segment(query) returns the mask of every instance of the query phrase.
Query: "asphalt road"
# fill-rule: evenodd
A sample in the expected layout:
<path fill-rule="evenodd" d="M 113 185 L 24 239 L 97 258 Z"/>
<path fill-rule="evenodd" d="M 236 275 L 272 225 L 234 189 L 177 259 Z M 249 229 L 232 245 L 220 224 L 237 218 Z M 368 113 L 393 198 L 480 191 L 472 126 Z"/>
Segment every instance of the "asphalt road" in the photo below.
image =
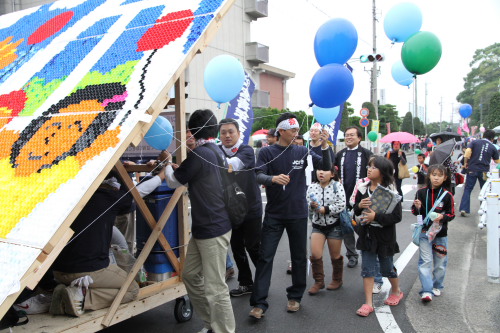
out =
<path fill-rule="evenodd" d="M 397 226 L 397 235 L 401 253 L 395 256 L 396 266 L 406 264 L 405 268 L 399 268 L 401 288 L 405 294 L 405 299 L 399 306 L 391 307 L 388 314 L 383 304 L 386 295 L 373 295 L 377 314 L 364 318 L 358 316 L 354 313 L 364 302 L 363 284 L 360 275 L 360 264 L 354 268 L 344 268 L 344 284 L 338 291 L 323 290 L 315 296 L 304 295 L 301 310 L 296 313 L 286 313 L 286 287 L 291 284 L 291 276 L 286 274 L 287 261 L 289 257 L 288 241 L 285 234 L 281 241 L 274 262 L 274 268 L 269 297 L 270 306 L 264 318 L 258 321 L 248 316 L 250 310 L 249 295 L 231 299 L 238 332 L 400 332 L 424 332 L 447 331 L 466 332 L 471 331 L 469 322 L 477 318 L 483 318 L 470 313 L 465 315 L 463 310 L 466 299 L 467 282 L 458 273 L 446 279 L 460 287 L 463 294 L 451 293 L 449 299 L 443 297 L 431 303 L 438 303 L 433 307 L 423 307 L 418 297 L 419 284 L 417 273 L 418 252 L 411 243 L 410 224 L 416 220 L 409 210 L 414 197 L 416 180 L 410 178 L 403 181 L 405 200 L 403 207 L 403 219 Z M 189 322 L 178 324 L 173 316 L 174 302 L 170 302 L 102 331 L 107 333 L 118 332 L 174 332 L 178 333 L 197 332 L 204 326 L 195 313 Z M 238 281 L 234 278 L 228 281 L 229 289 L 237 287 Z M 476 232 L 472 222 L 463 221 L 471 229 L 463 233 Z M 331 276 L 331 265 L 325 264 L 325 273 L 327 277 Z M 457 193 L 457 209 L 463 188 L 458 188 Z M 329 263 L 328 251 L 324 251 L 324 262 Z M 449 321 L 455 323 L 452 330 L 446 330 Z M 457 257 L 465 263 L 470 262 L 470 254 L 467 260 Z M 413 156 L 410 156 L 410 165 L 415 165 Z M 308 276 L 309 286 L 313 284 L 313 278 Z M 491 326 L 485 326 L 484 332 L 490 332 Z M 477 306 L 481 307 L 481 302 L 477 300 Z M 497 287 L 495 297 L 499 295 Z M 457 299 L 455 303 L 453 294 Z M 467 270 L 467 265 L 462 268 Z M 463 246 L 459 243 L 455 246 Z"/>

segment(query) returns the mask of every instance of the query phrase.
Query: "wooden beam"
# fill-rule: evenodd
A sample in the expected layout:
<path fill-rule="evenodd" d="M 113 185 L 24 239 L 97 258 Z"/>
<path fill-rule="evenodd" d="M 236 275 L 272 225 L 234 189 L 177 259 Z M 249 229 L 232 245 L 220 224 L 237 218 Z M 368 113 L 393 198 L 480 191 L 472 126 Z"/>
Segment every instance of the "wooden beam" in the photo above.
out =
<path fill-rule="evenodd" d="M 157 224 L 155 219 L 144 201 L 140 195 L 136 187 L 131 180 L 120 161 L 118 161 L 115 166 L 121 177 L 130 191 L 139 209 L 143 215 L 146 221 L 152 230 L 156 229 Z M 160 233 L 158 241 L 164 250 L 167 257 L 177 273 L 180 274 L 180 265 L 178 259 L 172 249 L 170 245 L 165 237 L 163 233 Z M 174 198 L 172 196 L 171 200 Z"/>
<path fill-rule="evenodd" d="M 140 288 L 138 296 L 138 300 L 146 298 L 151 296 L 171 287 L 172 286 L 179 283 L 180 282 L 180 278 L 179 276 L 175 276 L 168 279 L 164 281 L 158 282 L 148 286 Z"/>
<path fill-rule="evenodd" d="M 177 146 L 181 148 L 177 150 L 176 159 L 177 164 L 179 164 L 187 158 L 187 151 L 186 142 L 187 138 L 186 133 L 186 114 L 185 91 L 185 78 L 183 73 L 176 82 L 175 87 L 176 104 L 175 105 L 175 122 Z M 179 201 L 178 206 L 178 225 L 179 245 L 183 245 L 179 249 L 179 255 L 181 270 L 183 269 L 187 248 L 186 246 L 189 240 L 190 232 L 188 221 L 188 199 L 186 195 L 183 195 Z"/>
<path fill-rule="evenodd" d="M 152 249 L 158 238 L 162 233 L 163 228 L 171 214 L 177 204 L 177 202 L 187 187 L 182 186 L 176 189 L 159 220 L 158 223 L 152 232 L 144 246 L 144 247 L 128 275 L 127 278 L 115 298 L 108 312 L 102 322 L 102 326 L 108 327 L 111 325 L 114 316 L 129 286 L 144 263 Z"/>

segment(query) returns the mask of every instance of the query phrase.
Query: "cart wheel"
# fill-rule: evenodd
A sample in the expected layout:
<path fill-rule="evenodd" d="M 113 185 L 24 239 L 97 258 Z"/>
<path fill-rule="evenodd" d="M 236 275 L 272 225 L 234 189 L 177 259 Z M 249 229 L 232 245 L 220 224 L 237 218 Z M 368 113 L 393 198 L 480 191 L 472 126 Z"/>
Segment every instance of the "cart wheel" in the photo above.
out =
<path fill-rule="evenodd" d="M 177 322 L 181 323 L 189 321 L 192 317 L 193 313 L 193 309 L 189 299 L 188 296 L 183 296 L 185 297 L 177 298 L 176 301 L 174 312 L 174 316 L 177 321 Z"/>

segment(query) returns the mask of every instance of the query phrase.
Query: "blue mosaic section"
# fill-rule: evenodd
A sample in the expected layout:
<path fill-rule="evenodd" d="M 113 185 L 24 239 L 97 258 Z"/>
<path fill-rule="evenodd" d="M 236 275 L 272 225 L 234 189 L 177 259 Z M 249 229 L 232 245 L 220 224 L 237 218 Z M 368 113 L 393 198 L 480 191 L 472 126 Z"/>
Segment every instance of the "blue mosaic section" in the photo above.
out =
<path fill-rule="evenodd" d="M 137 52 L 137 43 L 148 29 L 148 27 L 144 27 L 142 28 L 131 29 L 124 32 L 107 51 L 99 61 L 94 66 L 90 71 L 98 71 L 103 74 L 107 73 L 118 65 L 130 61 L 140 60 L 143 56 L 143 52 Z"/>
<path fill-rule="evenodd" d="M 198 40 L 208 24 L 213 18 L 214 16 L 213 14 L 209 14 L 211 15 L 197 16 L 195 17 L 190 33 L 187 38 L 188 39 L 186 43 L 184 45 L 183 53 L 186 54 L 191 48 L 194 43 Z"/>
<path fill-rule="evenodd" d="M 199 7 L 194 13 L 194 15 L 202 15 L 212 13 L 216 11 L 221 5 L 224 1 L 225 0 L 204 0 L 200 2 L 200 6 Z"/>
<path fill-rule="evenodd" d="M 89 0 L 81 4 L 70 9 L 58 9 L 50 10 L 51 4 L 47 4 L 42 6 L 35 12 L 21 18 L 17 22 L 10 26 L 0 30 L 0 42 L 11 36 L 15 36 L 15 39 L 11 42 L 15 42 L 21 39 L 25 39 L 17 48 L 18 54 L 23 55 L 22 63 L 26 63 L 37 51 L 46 47 L 52 40 L 71 27 L 83 17 L 107 0 Z M 28 38 L 42 25 L 49 20 L 63 13 L 71 10 L 74 14 L 72 18 L 63 28 L 53 35 L 41 42 L 33 45 L 28 45 Z M 13 73 L 12 65 L 0 70 L 0 85 Z M 14 65 L 19 67 L 19 64 Z"/>
<path fill-rule="evenodd" d="M 46 83 L 56 79 L 62 79 L 68 76 L 83 59 L 95 46 L 102 38 L 102 36 L 97 36 L 93 38 L 88 38 L 81 40 L 76 40 L 68 43 L 64 50 L 57 54 L 41 71 L 34 75 L 34 77 L 44 78 Z"/>
<path fill-rule="evenodd" d="M 139 2 L 144 0 L 128 0 L 124 1 L 121 5 L 121 6 L 129 4 Z"/>
<path fill-rule="evenodd" d="M 126 29 L 136 28 L 137 27 L 150 26 L 154 24 L 158 18 L 160 18 L 162 12 L 165 7 L 166 6 L 159 6 L 155 7 L 149 8 L 143 10 L 127 25 Z"/>
<path fill-rule="evenodd" d="M 102 19 L 94 24 L 94 25 L 90 27 L 85 31 L 80 34 L 77 38 L 79 39 L 94 36 L 100 36 L 105 34 L 113 24 L 117 21 L 119 17 L 122 17 L 119 15 L 115 16 Z"/>

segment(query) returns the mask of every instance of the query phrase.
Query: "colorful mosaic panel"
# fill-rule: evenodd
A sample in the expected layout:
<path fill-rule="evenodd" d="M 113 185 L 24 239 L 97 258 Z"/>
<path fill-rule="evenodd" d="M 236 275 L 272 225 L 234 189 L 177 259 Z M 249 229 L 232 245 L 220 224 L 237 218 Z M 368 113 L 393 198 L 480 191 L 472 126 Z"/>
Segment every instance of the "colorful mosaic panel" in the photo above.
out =
<path fill-rule="evenodd" d="M 143 116 L 182 64 L 211 21 L 230 0 L 62 0 L 57 2 L 0 17 L 0 259 L 0 268 L 3 273 L 0 282 L 0 304 L 5 299 L 55 232 L 80 200 Z"/>

